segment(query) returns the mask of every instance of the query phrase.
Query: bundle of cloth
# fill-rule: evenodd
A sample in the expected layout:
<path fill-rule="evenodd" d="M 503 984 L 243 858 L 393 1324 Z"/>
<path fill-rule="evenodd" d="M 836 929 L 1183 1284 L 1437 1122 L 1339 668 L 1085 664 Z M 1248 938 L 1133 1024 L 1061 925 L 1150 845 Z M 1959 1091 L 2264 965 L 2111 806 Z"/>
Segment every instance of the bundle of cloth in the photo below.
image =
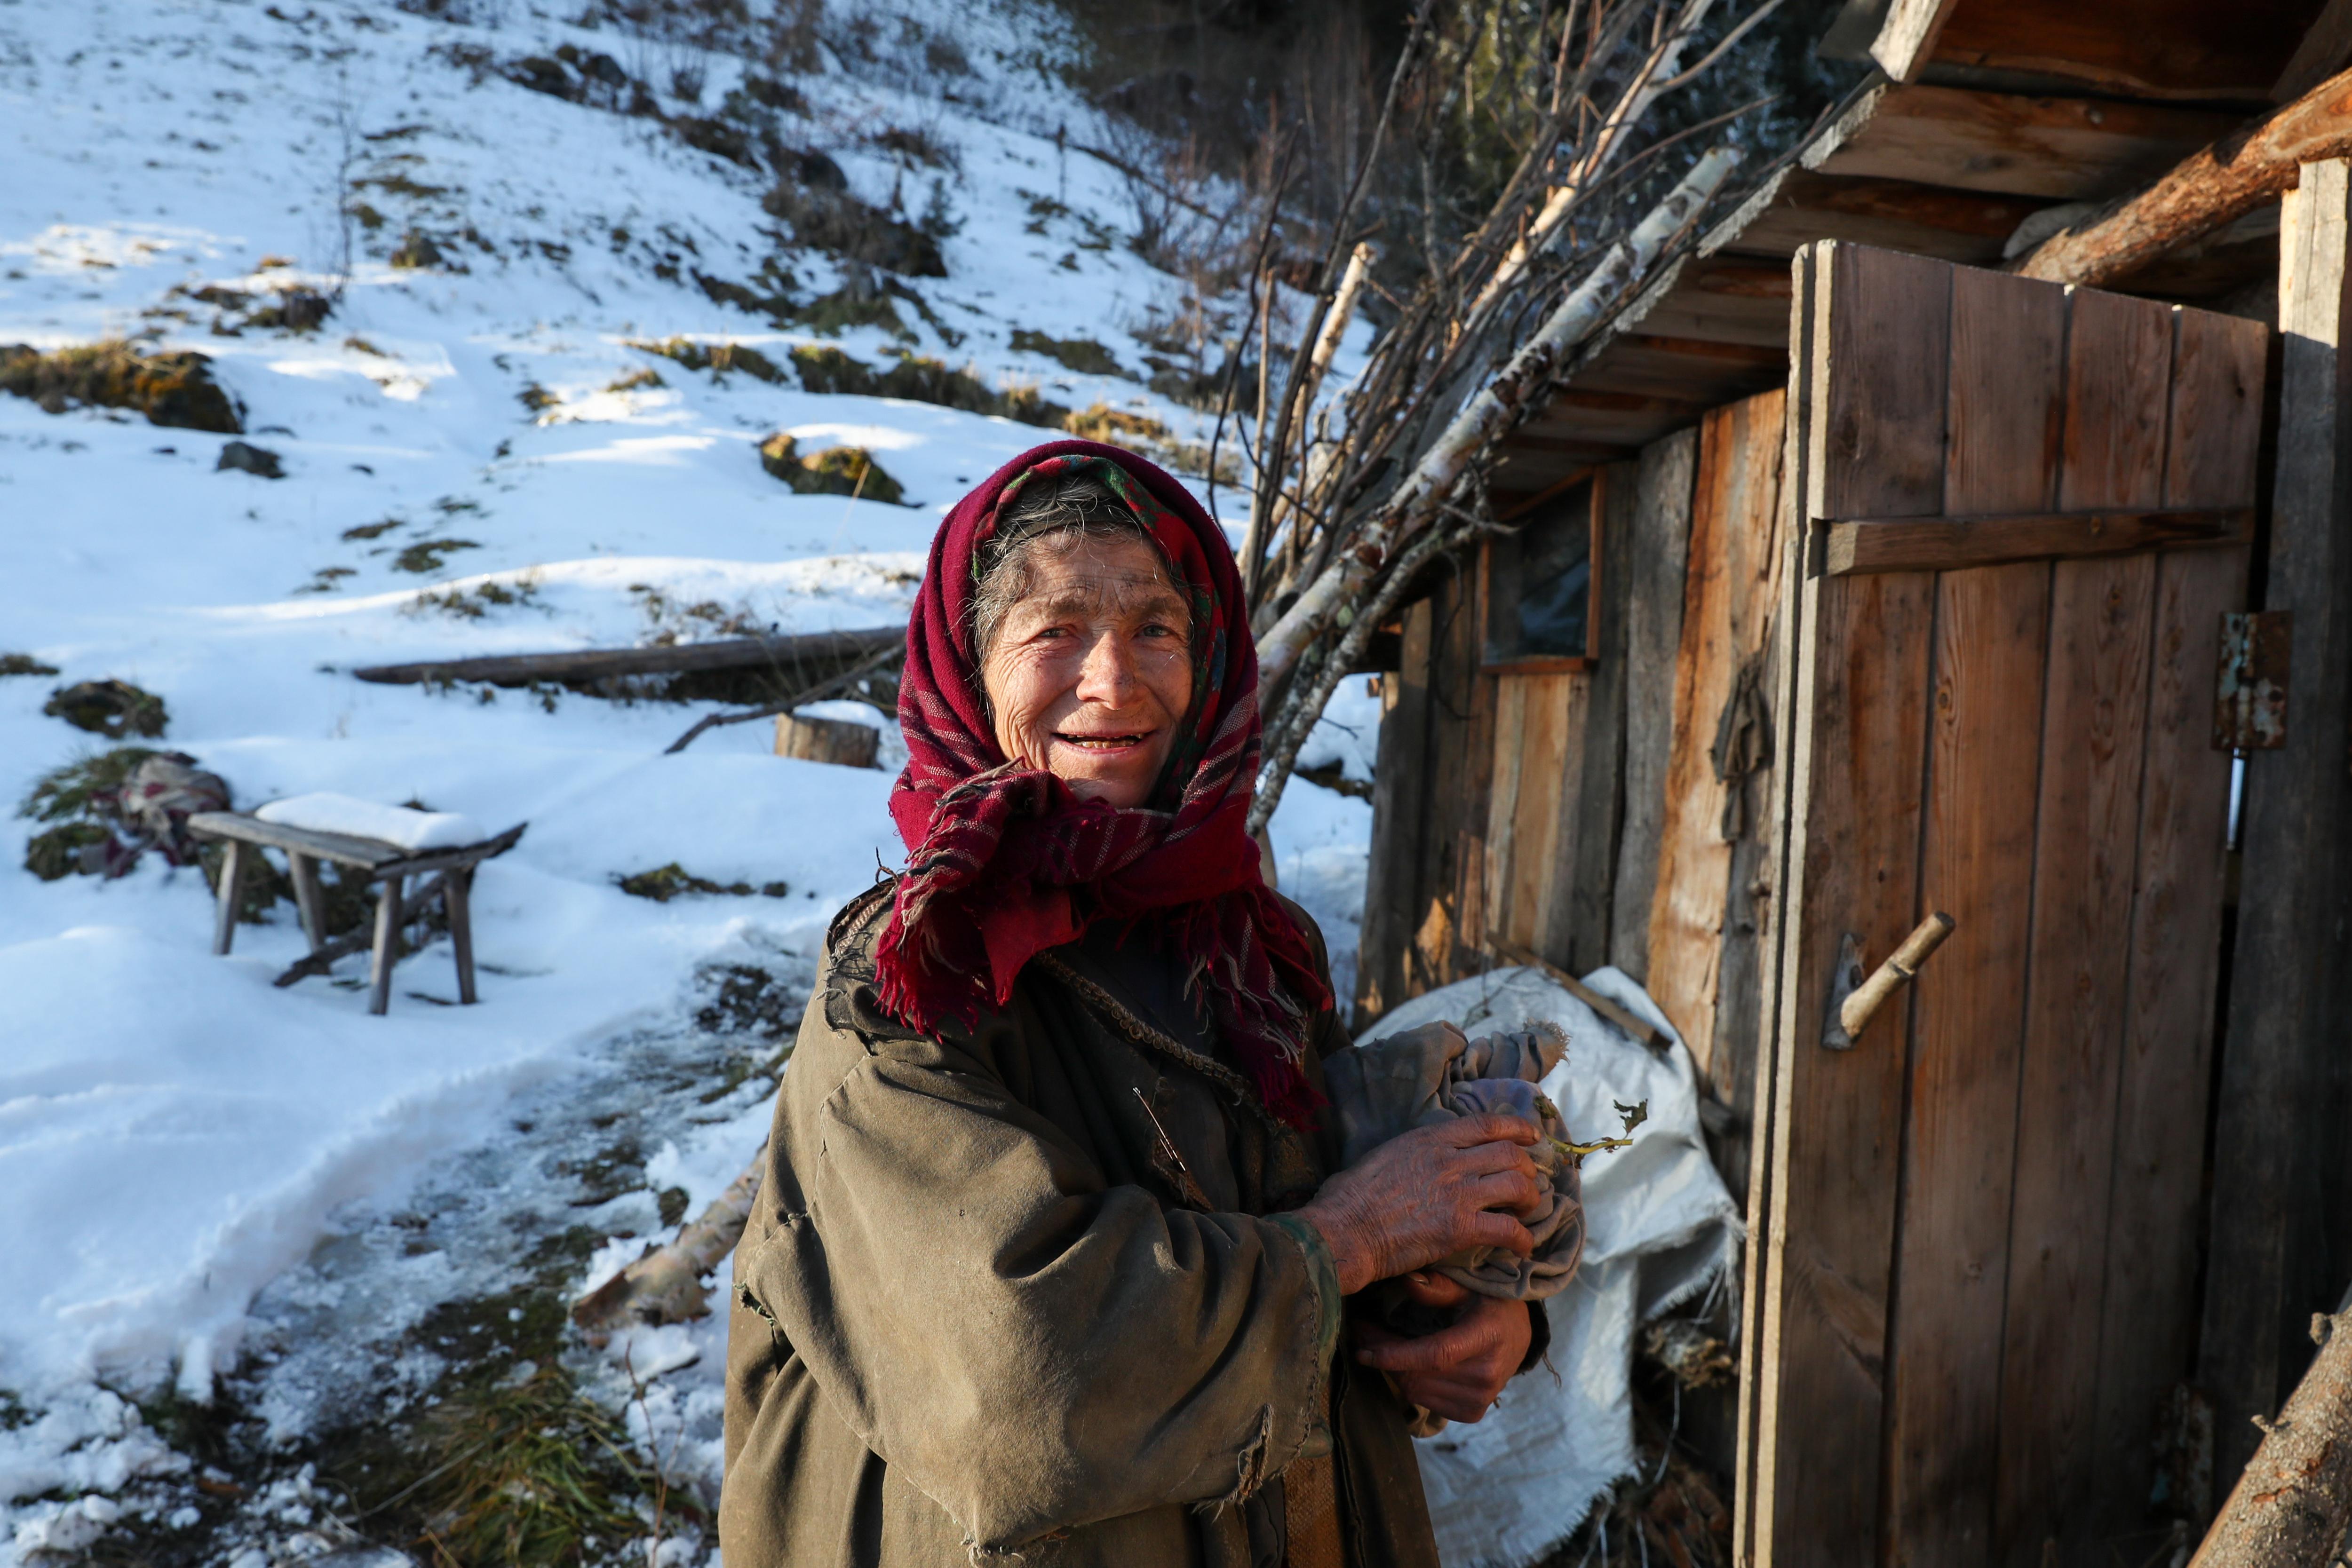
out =
<path fill-rule="evenodd" d="M 1567 1287 L 1583 1254 L 1586 1233 L 1580 1179 L 1580 1159 L 1557 1108 L 1538 1085 L 1567 1054 L 1568 1036 L 1557 1023 L 1533 1020 L 1522 1029 L 1470 1039 L 1453 1022 L 1440 1019 L 1334 1053 L 1325 1063 L 1328 1088 L 1343 1138 L 1342 1164 L 1352 1166 L 1380 1145 L 1407 1131 L 1465 1116 L 1496 1114 L 1516 1116 L 1534 1125 L 1540 1135 L 1528 1151 L 1539 1175 L 1540 1202 L 1523 1221 L 1537 1245 L 1528 1257 L 1502 1248 L 1475 1247 L 1442 1260 L 1433 1268 L 1473 1291 L 1493 1297 L 1539 1301 Z M 1393 1321 L 1408 1311 L 1399 1301 L 1382 1306 Z M 1425 1325 L 1397 1321 L 1399 1329 L 1427 1333 Z"/>

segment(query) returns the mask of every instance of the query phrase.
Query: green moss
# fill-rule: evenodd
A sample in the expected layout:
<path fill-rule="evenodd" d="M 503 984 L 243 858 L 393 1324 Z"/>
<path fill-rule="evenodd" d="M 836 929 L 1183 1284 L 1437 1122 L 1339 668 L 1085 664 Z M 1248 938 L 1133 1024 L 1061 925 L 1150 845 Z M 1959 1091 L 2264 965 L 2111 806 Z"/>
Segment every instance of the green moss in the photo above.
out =
<path fill-rule="evenodd" d="M 157 737 L 163 735 L 169 718 L 163 699 L 127 682 L 110 679 L 78 683 L 56 691 L 41 709 L 45 716 L 61 718 L 72 727 L 115 740 L 130 737 Z"/>
<path fill-rule="evenodd" d="M 112 835 L 106 827 L 92 821 L 71 821 L 36 834 L 28 841 L 24 862 L 26 869 L 43 881 L 56 881 L 82 870 L 82 852 L 87 848 L 105 843 Z"/>
<path fill-rule="evenodd" d="M 239 413 L 226 392 L 212 380 L 208 357 L 191 351 L 143 355 L 127 341 L 115 340 L 45 353 L 25 345 L 0 346 L 0 390 L 32 401 L 55 414 L 78 404 L 137 409 L 153 424 L 234 434 L 243 431 Z"/>

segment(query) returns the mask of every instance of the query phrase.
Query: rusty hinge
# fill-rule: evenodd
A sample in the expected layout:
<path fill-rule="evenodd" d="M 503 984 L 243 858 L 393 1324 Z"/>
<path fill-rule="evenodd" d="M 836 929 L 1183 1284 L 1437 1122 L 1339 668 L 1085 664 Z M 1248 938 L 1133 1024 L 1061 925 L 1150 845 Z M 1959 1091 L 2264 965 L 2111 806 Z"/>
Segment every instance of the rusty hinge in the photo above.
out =
<path fill-rule="evenodd" d="M 2285 743 L 2292 623 L 2292 612 L 2226 612 L 2222 615 L 2212 744 L 2219 750 L 2277 748 Z"/>

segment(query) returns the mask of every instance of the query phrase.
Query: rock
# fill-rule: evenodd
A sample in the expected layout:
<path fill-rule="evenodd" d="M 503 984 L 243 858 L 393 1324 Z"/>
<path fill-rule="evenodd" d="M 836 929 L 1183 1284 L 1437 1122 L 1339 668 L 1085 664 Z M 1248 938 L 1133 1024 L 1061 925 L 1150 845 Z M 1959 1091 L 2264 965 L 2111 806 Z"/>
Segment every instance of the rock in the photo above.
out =
<path fill-rule="evenodd" d="M 215 471 L 238 470 L 269 479 L 282 478 L 284 475 L 278 454 L 242 441 L 233 440 L 222 446 Z"/>
<path fill-rule="evenodd" d="M 903 486 L 882 468 L 866 448 L 856 446 L 832 446 L 804 456 L 798 453 L 794 437 L 781 432 L 771 436 L 759 447 L 761 467 L 799 493 L 851 495 L 895 505 L 903 503 Z"/>

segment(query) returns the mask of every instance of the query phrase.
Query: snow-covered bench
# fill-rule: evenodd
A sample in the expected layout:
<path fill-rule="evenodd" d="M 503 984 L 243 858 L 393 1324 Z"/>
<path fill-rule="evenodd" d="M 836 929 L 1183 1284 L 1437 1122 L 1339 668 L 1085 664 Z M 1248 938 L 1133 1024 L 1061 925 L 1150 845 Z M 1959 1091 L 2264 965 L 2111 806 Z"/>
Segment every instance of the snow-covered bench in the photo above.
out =
<path fill-rule="evenodd" d="M 370 1013 L 387 1013 L 400 929 L 438 898 L 445 907 L 455 957 L 460 1002 L 471 1005 L 477 998 L 469 905 L 470 884 L 478 863 L 513 846 L 528 825 L 520 823 L 489 839 L 465 817 L 375 804 L 340 795 L 314 794 L 272 802 L 255 812 L 218 811 L 195 813 L 186 820 L 190 832 L 225 842 L 226 854 L 218 883 L 215 953 L 226 956 L 231 951 L 246 853 L 268 846 L 286 853 L 310 953 L 275 979 L 280 988 L 329 969 L 336 959 L 372 944 Z M 373 926 L 332 938 L 328 932 L 317 862 L 322 860 L 356 869 L 379 886 Z"/>

